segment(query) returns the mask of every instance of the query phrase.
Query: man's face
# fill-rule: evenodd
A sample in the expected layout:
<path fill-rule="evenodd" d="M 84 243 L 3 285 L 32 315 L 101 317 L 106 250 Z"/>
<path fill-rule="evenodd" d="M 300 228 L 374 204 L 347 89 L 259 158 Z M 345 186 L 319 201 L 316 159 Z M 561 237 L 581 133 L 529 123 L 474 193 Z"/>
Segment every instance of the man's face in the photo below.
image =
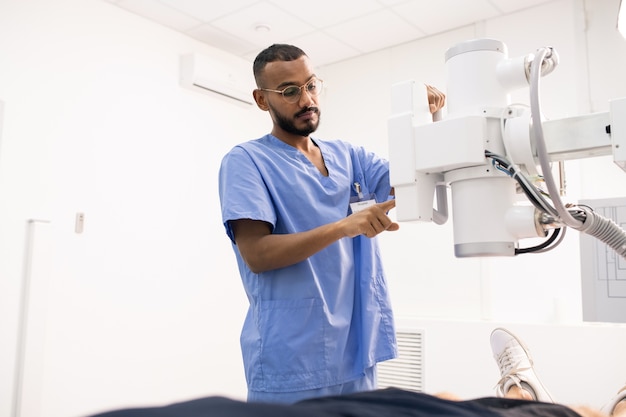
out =
<path fill-rule="evenodd" d="M 284 99 L 280 93 L 268 91 L 260 91 L 263 96 L 262 101 L 257 100 L 259 107 L 270 112 L 274 125 L 274 129 L 292 135 L 307 137 L 317 129 L 320 121 L 320 113 L 318 101 L 319 96 L 314 96 L 306 92 L 306 88 L 301 88 L 299 97 L 296 102 L 291 103 Z M 262 78 L 263 85 L 260 87 L 276 90 L 282 90 L 290 86 L 301 87 L 316 77 L 307 57 L 304 56 L 294 61 L 278 61 L 267 64 L 264 70 Z"/>

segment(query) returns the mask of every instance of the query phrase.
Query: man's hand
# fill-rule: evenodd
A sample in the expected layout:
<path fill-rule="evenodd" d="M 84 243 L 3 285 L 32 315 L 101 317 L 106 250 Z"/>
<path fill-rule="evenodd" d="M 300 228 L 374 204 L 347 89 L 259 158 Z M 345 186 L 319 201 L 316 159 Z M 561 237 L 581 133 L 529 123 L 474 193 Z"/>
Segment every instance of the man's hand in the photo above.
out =
<path fill-rule="evenodd" d="M 388 211 L 395 207 L 396 202 L 392 199 L 381 203 L 375 204 L 369 207 L 351 215 L 340 221 L 345 232 L 348 237 L 354 237 L 358 235 L 364 235 L 371 238 L 384 231 L 395 231 L 399 229 L 399 225 L 391 220 L 387 215 Z"/>
<path fill-rule="evenodd" d="M 432 115 L 439 110 L 444 107 L 445 103 L 446 96 L 444 94 L 434 87 L 426 84 L 430 111 Z"/>

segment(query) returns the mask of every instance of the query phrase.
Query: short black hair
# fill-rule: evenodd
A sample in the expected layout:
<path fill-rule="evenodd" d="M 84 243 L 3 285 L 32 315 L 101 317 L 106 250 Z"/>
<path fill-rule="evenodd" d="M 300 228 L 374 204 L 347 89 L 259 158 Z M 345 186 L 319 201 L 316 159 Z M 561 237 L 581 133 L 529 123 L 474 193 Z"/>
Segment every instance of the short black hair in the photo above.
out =
<path fill-rule="evenodd" d="M 253 65 L 253 73 L 258 87 L 259 85 L 259 78 L 263 70 L 268 63 L 278 61 L 293 61 L 307 54 L 301 49 L 295 46 L 287 44 L 273 44 L 259 53 L 255 59 Z"/>

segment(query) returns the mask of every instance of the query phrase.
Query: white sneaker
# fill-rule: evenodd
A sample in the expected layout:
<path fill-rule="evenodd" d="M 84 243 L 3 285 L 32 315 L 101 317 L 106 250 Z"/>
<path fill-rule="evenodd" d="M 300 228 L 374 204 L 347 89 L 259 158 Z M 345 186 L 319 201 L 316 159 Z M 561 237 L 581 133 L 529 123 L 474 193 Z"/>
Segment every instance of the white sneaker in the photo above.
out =
<path fill-rule="evenodd" d="M 624 386 L 607 404 L 602 407 L 601 411 L 605 414 L 609 416 L 612 416 L 616 406 L 619 402 L 626 400 L 626 386 Z"/>
<path fill-rule="evenodd" d="M 496 395 L 499 397 L 504 397 L 511 387 L 515 385 L 531 393 L 534 399 L 538 401 L 554 403 L 554 401 L 549 393 L 538 378 L 533 368 L 533 362 L 529 351 L 521 340 L 507 330 L 502 328 L 497 328 L 491 334 L 490 339 L 493 355 L 500 369 L 501 378 L 496 386 Z"/>

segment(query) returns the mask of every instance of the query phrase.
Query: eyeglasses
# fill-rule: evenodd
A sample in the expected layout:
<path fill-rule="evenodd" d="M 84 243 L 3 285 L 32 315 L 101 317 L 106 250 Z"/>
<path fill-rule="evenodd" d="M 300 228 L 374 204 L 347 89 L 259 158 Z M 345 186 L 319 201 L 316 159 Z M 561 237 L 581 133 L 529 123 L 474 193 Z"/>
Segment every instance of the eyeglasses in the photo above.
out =
<path fill-rule="evenodd" d="M 287 102 L 292 103 L 298 102 L 304 89 L 310 96 L 314 97 L 319 95 L 322 90 L 323 86 L 323 82 L 321 79 L 313 78 L 305 84 L 301 86 L 289 86 L 281 90 L 277 90 L 264 88 L 259 88 L 259 90 L 280 93 Z"/>

